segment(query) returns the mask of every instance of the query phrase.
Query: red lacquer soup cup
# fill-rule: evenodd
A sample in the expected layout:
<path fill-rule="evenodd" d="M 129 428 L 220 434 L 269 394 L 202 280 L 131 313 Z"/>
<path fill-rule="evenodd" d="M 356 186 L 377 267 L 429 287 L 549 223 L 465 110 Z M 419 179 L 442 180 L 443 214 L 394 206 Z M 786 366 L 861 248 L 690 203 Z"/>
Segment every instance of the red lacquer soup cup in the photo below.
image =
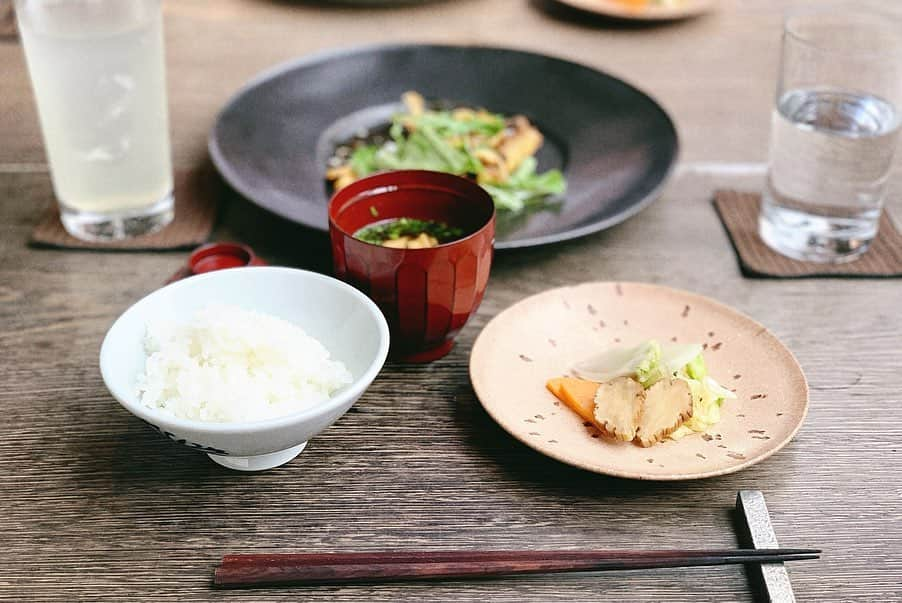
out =
<path fill-rule="evenodd" d="M 480 304 L 488 281 L 493 251 L 495 224 L 494 204 L 489 194 L 477 184 L 460 177 L 431 171 L 410 170 L 379 174 L 358 180 L 334 195 L 329 205 L 330 233 L 336 275 L 366 293 L 383 311 L 390 327 L 392 356 L 410 362 L 428 362 L 446 355 L 453 346 L 453 339 Z M 403 217 L 444 223 L 463 232 L 462 237 L 432 248 L 414 249 L 389 248 L 355 239 L 354 234 L 367 225 L 395 218 Z"/>

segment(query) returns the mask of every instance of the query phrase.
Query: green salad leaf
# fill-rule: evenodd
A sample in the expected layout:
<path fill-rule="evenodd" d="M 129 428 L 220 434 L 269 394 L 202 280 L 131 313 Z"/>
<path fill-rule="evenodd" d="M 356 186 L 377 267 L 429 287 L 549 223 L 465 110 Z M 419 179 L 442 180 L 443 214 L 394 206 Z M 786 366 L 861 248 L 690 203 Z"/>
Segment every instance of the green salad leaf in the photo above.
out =
<path fill-rule="evenodd" d="M 702 354 L 698 353 L 690 362 L 685 365 L 685 371 L 688 376 L 693 379 L 700 380 L 704 379 L 707 375 L 707 368 Z"/>
<path fill-rule="evenodd" d="M 475 113 L 468 119 L 459 119 L 450 111 L 429 111 L 417 116 L 403 114 L 395 116 L 389 131 L 390 141 L 382 145 L 366 144 L 354 148 L 349 161 L 353 171 L 359 178 L 382 171 L 408 169 L 424 169 L 466 176 L 477 177 L 484 168 L 476 153 L 485 147 L 471 147 L 467 135 L 474 134 L 493 136 L 504 131 L 506 124 L 504 116 L 488 113 Z M 504 183 L 482 184 L 483 188 L 492 196 L 498 209 L 516 212 L 553 196 L 562 195 L 566 190 L 566 182 L 562 173 L 555 169 L 537 174 L 537 160 L 533 157 L 527 157 Z"/>
<path fill-rule="evenodd" d="M 651 340 L 645 344 L 646 346 L 646 355 L 635 368 L 635 378 L 646 389 L 650 387 L 660 380 L 667 376 L 666 367 L 661 363 L 662 351 L 660 344 L 656 340 Z"/>
<path fill-rule="evenodd" d="M 368 175 L 373 173 L 378 170 L 376 159 L 378 148 L 374 145 L 365 145 L 357 148 L 352 152 L 349 162 L 354 172 L 358 174 Z"/>
<path fill-rule="evenodd" d="M 561 172 L 555 169 L 547 171 L 541 174 L 536 173 L 537 163 L 535 157 L 526 158 L 510 177 L 506 183 L 500 184 L 485 184 L 481 185 L 492 195 L 498 208 L 514 211 L 519 211 L 531 204 L 543 200 L 550 195 L 562 195 L 566 190 L 566 182 Z"/>

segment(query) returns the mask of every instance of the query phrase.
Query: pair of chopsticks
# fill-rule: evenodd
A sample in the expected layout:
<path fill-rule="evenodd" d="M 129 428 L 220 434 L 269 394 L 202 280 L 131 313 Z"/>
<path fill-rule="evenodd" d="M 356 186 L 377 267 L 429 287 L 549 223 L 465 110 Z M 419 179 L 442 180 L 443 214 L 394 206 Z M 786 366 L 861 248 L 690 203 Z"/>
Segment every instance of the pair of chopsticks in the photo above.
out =
<path fill-rule="evenodd" d="M 428 580 L 458 578 L 482 578 L 521 574 L 649 569 L 755 563 L 773 563 L 817 559 L 821 551 L 814 549 L 785 549 L 687 550 L 535 551 L 497 551 L 485 552 L 467 551 L 300 554 L 268 554 L 226 555 L 215 572 L 214 585 L 225 587 L 290 584 L 303 585 Z"/>

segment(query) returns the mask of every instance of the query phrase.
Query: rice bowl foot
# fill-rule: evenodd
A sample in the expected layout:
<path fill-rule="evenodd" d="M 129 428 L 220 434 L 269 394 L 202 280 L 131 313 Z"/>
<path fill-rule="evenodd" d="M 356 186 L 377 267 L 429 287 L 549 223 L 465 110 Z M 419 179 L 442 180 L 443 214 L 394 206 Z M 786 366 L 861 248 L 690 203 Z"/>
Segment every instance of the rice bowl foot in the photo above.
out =
<path fill-rule="evenodd" d="M 307 442 L 288 449 L 267 454 L 244 457 L 207 454 L 213 461 L 220 465 L 233 470 L 250 472 L 257 471 L 262 471 L 275 468 L 291 461 L 305 449 Z"/>

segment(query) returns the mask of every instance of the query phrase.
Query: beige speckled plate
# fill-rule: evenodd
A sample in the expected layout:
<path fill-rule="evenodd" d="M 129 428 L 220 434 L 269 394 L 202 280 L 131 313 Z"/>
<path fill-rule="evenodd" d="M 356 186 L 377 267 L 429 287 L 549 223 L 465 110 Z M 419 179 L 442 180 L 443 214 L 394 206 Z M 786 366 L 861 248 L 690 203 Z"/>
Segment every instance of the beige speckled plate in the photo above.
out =
<path fill-rule="evenodd" d="M 666 3 L 655 3 L 642 6 L 634 6 L 621 0 L 557 0 L 562 3 L 585 11 L 616 18 L 622 19 L 648 21 L 655 21 L 678 20 L 700 15 L 713 9 L 717 0 L 682 0 L 678 2 Z"/>
<path fill-rule="evenodd" d="M 790 351 L 762 325 L 729 307 L 697 294 L 650 284 L 600 282 L 550 290 L 528 298 L 503 311 L 486 326 L 471 349 L 470 373 L 475 392 L 489 414 L 511 435 L 540 452 L 558 460 L 594 472 L 633 479 L 660 480 L 696 479 L 731 473 L 761 461 L 785 446 L 800 428 L 808 409 L 808 387 L 802 370 Z M 696 434 L 646 448 L 605 439 L 545 389 L 546 379 L 567 374 L 573 364 L 610 345 L 632 345 L 651 339 L 706 344 L 705 358 L 711 376 L 737 393 L 739 399 L 724 401 L 721 421 L 705 434 Z"/>

